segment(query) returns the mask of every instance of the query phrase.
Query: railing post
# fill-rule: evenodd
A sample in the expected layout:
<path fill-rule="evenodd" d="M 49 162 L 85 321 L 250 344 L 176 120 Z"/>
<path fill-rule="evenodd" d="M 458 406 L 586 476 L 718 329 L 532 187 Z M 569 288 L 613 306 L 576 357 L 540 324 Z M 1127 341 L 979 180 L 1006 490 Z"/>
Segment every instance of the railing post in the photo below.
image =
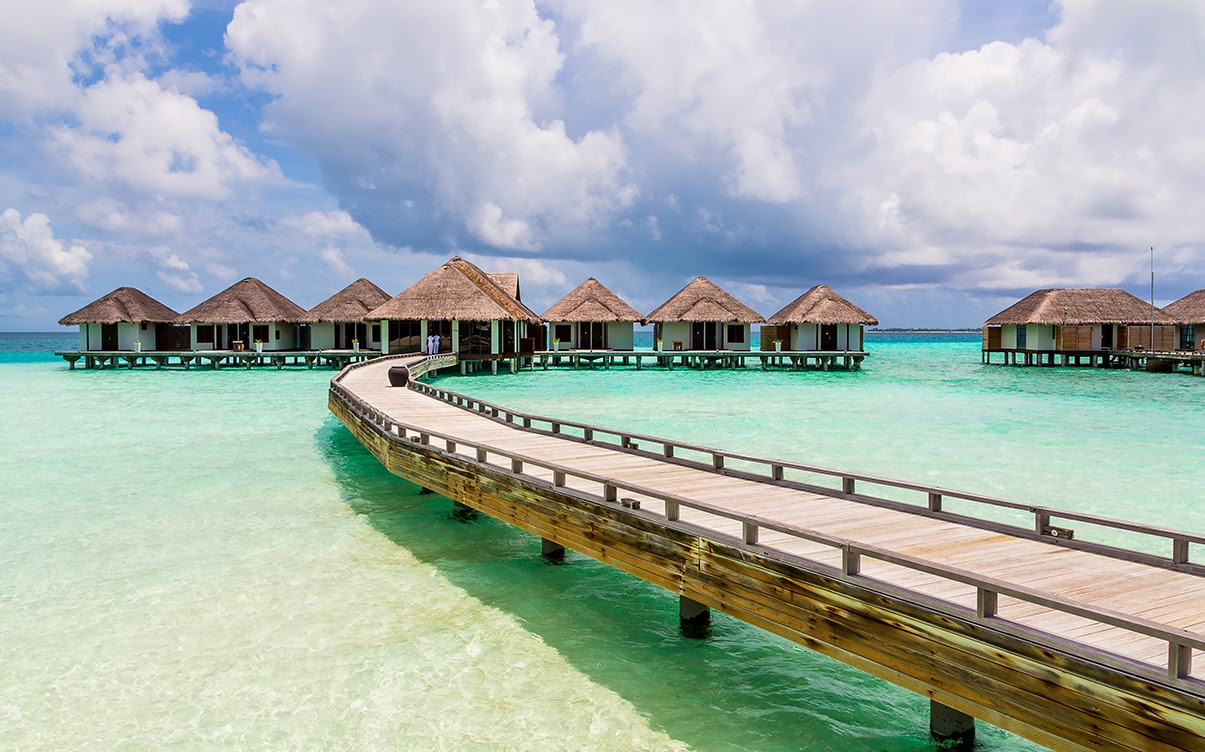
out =
<path fill-rule="evenodd" d="M 855 491 L 855 479 L 848 476 L 842 476 L 842 491 L 846 494 L 853 494 Z"/>
<path fill-rule="evenodd" d="M 613 503 L 617 501 L 617 488 L 609 482 L 604 482 L 602 490 L 603 492 L 603 500 L 606 502 Z"/>
<path fill-rule="evenodd" d="M 564 471 L 554 470 L 553 475 L 553 487 L 564 487 L 566 483 L 566 474 Z"/>
<path fill-rule="evenodd" d="M 1039 535 L 1043 535 L 1045 530 L 1049 527 L 1050 517 L 1049 513 L 1042 510 L 1035 510 L 1035 532 Z"/>
<path fill-rule="evenodd" d="M 855 576 L 860 574 L 861 566 L 861 554 L 853 550 L 848 546 L 842 547 L 842 570 L 845 575 L 850 576 Z"/>
<path fill-rule="evenodd" d="M 937 512 L 942 511 L 942 504 L 943 500 L 941 494 L 933 492 L 929 492 L 928 497 L 928 507 L 930 511 Z"/>
<path fill-rule="evenodd" d="M 630 436 L 626 435 L 620 435 L 620 444 L 621 448 L 629 448 L 630 444 Z"/>
<path fill-rule="evenodd" d="M 749 521 L 742 521 L 743 542 L 748 545 L 754 545 L 758 543 L 759 528 L 756 524 Z"/>
<path fill-rule="evenodd" d="M 1192 650 L 1191 646 L 1181 645 L 1171 641 L 1169 648 L 1168 675 L 1172 678 L 1182 679 L 1191 676 Z"/>
<path fill-rule="evenodd" d="M 714 469 L 723 469 L 724 465 L 724 458 L 722 454 L 716 453 L 712 453 L 712 464 Z"/>
<path fill-rule="evenodd" d="M 517 458 L 511 458 L 511 471 L 516 474 L 519 474 L 523 472 L 523 461 Z"/>
<path fill-rule="evenodd" d="M 430 435 L 426 433 L 420 433 L 420 443 L 427 446 L 430 442 Z"/>
<path fill-rule="evenodd" d="M 780 465 L 771 465 L 771 480 L 776 481 L 780 481 L 784 480 L 784 466 Z"/>
<path fill-rule="evenodd" d="M 480 447 L 476 447 L 476 461 L 480 463 L 485 463 L 487 460 L 487 449 Z"/>
<path fill-rule="evenodd" d="M 678 502 L 670 500 L 665 500 L 665 516 L 667 521 L 674 521 L 679 519 L 680 515 L 680 506 Z"/>
<path fill-rule="evenodd" d="M 523 425 L 526 429 L 531 427 L 531 418 L 526 416 L 523 419 Z"/>
<path fill-rule="evenodd" d="M 551 432 L 554 434 L 559 434 L 561 430 L 561 426 L 559 422 L 551 422 Z"/>
<path fill-rule="evenodd" d="M 670 458 L 674 457 L 674 445 L 666 442 L 663 446 L 663 454 L 666 458 Z"/>
<path fill-rule="evenodd" d="M 583 429 L 583 437 L 585 441 L 593 441 L 593 429 L 587 427 Z"/>
<path fill-rule="evenodd" d="M 456 442 L 448 438 L 445 443 L 446 443 L 446 451 L 450 453 L 455 453 L 457 447 Z"/>
<path fill-rule="evenodd" d="M 977 613 L 980 618 L 992 618 L 996 616 L 998 609 L 998 593 L 980 586 L 977 591 Z"/>
<path fill-rule="evenodd" d="M 1185 539 L 1173 539 L 1173 545 L 1172 562 L 1178 564 L 1185 564 L 1189 562 L 1189 550 L 1190 542 Z"/>

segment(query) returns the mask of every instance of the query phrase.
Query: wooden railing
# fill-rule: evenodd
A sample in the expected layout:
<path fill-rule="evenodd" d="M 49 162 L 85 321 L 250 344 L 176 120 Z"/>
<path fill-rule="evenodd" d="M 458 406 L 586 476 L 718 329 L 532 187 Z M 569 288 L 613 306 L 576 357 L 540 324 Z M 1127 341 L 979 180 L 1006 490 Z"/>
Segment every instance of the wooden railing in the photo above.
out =
<path fill-rule="evenodd" d="M 451 455 L 521 478 L 526 482 L 600 504 L 622 506 L 621 491 L 664 502 L 663 516 L 641 509 L 629 509 L 632 514 L 664 519 L 666 524 L 678 526 L 682 507 L 739 522 L 743 532 L 739 540 L 696 526 L 684 526 L 691 534 L 752 549 L 769 556 L 846 581 L 962 617 L 968 617 L 1026 639 L 1040 634 L 1046 643 L 1057 643 L 1067 652 L 1123 670 L 1136 672 L 1152 680 L 1169 679 L 1200 693 L 1205 684 L 1192 674 L 1192 650 L 1205 650 L 1205 636 L 1113 610 L 1088 605 L 1018 585 L 810 529 L 779 523 L 761 516 L 737 512 L 694 499 L 488 445 L 394 419 L 341 384 L 344 375 L 365 364 L 352 364 L 332 380 L 331 392 L 354 414 L 394 443 Z M 1107 653 L 1006 619 L 1000 608 L 1000 595 L 1167 642 L 1166 672 L 1154 671 L 1151 665 L 1114 653 Z M 506 422 L 529 425 L 538 420 L 560 425 L 547 431 L 554 434 L 567 425 L 590 430 L 589 442 L 599 433 L 615 436 L 628 448 L 637 439 L 679 449 L 707 452 L 713 456 L 714 469 L 722 469 L 724 458 L 753 459 L 771 466 L 771 476 L 782 476 L 772 468 L 798 468 L 854 481 L 865 481 L 988 503 L 1003 501 L 913 484 L 775 460 L 767 460 L 635 434 L 611 431 L 594 426 L 526 415 L 412 380 L 410 388 Z M 977 593 L 974 611 L 949 601 L 902 588 L 862 575 L 862 559 L 874 559 L 973 587 Z M 836 549 L 841 554 L 841 568 L 832 568 L 758 544 L 760 530 L 769 530 Z M 412 373 L 455 363 L 455 356 L 431 356 L 408 362 Z M 1111 521 L 1124 528 L 1199 542 L 1200 536 L 1116 521 Z M 566 487 L 570 477 L 599 489 L 592 493 Z M 551 482 L 530 475 L 530 468 L 539 468 L 551 475 Z"/>
<path fill-rule="evenodd" d="M 840 495 L 851 499 L 977 523 L 1016 534 L 1036 536 L 1111 556 L 1200 573 L 1204 568 L 1190 561 L 1190 544 L 1205 544 L 1205 535 L 1154 526 L 1092 514 L 1023 503 L 923 484 L 763 457 L 572 421 L 524 413 L 421 382 L 415 388 L 430 396 L 490 418 L 536 432 L 565 437 L 647 456 L 676 460 L 680 464 L 743 478 L 799 487 L 806 490 L 832 494 L 837 490 L 787 478 L 787 471 L 840 480 Z M 1078 522 L 1165 540 L 1171 543 L 1169 555 L 1161 556 L 1113 544 L 1067 539 L 1074 533 L 1066 528 L 1052 526 L 1052 521 Z M 972 515 L 956 514 L 943 509 L 944 502 L 951 499 L 1032 515 L 1032 527 L 1023 527 Z M 916 502 L 894 500 L 857 493 L 859 484 L 898 489 L 920 494 Z M 749 471 L 730 467 L 729 462 L 741 462 L 762 471 Z M 580 432 L 580 436 L 566 433 L 567 428 Z M 657 451 L 640 448 L 651 444 Z"/>

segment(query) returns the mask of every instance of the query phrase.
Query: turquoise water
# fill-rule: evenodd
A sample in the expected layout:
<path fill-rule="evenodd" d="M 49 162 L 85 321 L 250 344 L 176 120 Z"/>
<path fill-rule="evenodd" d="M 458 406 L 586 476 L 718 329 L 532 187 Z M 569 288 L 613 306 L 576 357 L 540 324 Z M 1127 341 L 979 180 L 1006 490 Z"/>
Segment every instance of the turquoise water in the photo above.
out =
<path fill-rule="evenodd" d="M 49 353 L 75 343 L 71 335 L 0 335 L 0 479 L 5 490 L 0 518 L 0 749 L 469 749 L 928 750 L 927 701 L 719 614 L 710 640 L 692 641 L 678 636 L 675 597 L 574 554 L 560 567 L 542 561 L 535 538 L 484 517 L 467 524 L 450 518 L 450 503 L 387 474 L 325 410 L 329 371 L 69 371 Z M 1205 529 L 1199 505 L 1205 428 L 1193 412 L 1205 382 L 1189 376 L 980 366 L 976 337 L 879 335 L 862 373 L 558 371 L 442 379 L 448 387 L 521 408 L 719 446 L 1196 530 Z M 980 723 L 980 750 L 1033 749 L 1029 743 Z"/>

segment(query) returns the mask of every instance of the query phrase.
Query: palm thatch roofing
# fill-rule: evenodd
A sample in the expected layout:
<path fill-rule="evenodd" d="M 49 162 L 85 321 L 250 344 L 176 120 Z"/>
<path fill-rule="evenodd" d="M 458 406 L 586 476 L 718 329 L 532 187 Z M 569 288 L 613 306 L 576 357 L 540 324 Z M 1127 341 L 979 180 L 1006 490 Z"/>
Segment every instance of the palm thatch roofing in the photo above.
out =
<path fill-rule="evenodd" d="M 1200 324 L 1205 323 L 1205 288 L 1191 293 L 1180 299 L 1164 307 L 1163 312 L 1173 319 L 1182 324 Z"/>
<path fill-rule="evenodd" d="M 478 321 L 507 320 L 540 323 L 540 318 L 512 295 L 510 290 L 518 291 L 517 275 L 514 275 L 514 285 L 500 286 L 492 276 L 460 257 L 454 257 L 437 269 L 429 273 L 413 285 L 366 314 L 364 318 L 371 320 L 433 320 L 438 321 L 461 320 Z"/>
<path fill-rule="evenodd" d="M 503 272 L 499 273 L 487 273 L 487 276 L 499 287 L 510 296 L 516 300 L 521 301 L 519 285 L 519 274 L 512 272 Z"/>
<path fill-rule="evenodd" d="M 651 313 L 644 317 L 644 323 L 687 322 L 720 322 L 765 323 L 763 317 L 703 276 L 699 276 Z"/>
<path fill-rule="evenodd" d="M 134 287 L 120 287 L 80 309 L 60 319 L 58 323 L 64 325 L 135 323 L 173 323 L 178 315 L 175 311 Z"/>
<path fill-rule="evenodd" d="M 359 323 L 365 318 L 366 314 L 388 301 L 391 297 L 368 279 L 360 278 L 310 310 L 306 315 L 305 320 L 310 323 L 326 322 L 345 323 Z"/>
<path fill-rule="evenodd" d="M 306 311 L 258 279 L 247 277 L 178 316 L 177 322 L 182 324 L 201 323 L 229 324 L 277 322 L 302 323 L 306 321 Z"/>
<path fill-rule="evenodd" d="M 594 278 L 590 277 L 547 310 L 542 317 L 545 321 L 568 322 L 641 322 L 641 315 L 620 297 Z"/>
<path fill-rule="evenodd" d="M 858 324 L 875 326 L 880 323 L 875 317 L 838 294 L 825 285 L 819 283 L 766 320 L 771 325 L 783 325 L 807 323 L 824 325 L 839 324 Z"/>
<path fill-rule="evenodd" d="M 1151 303 L 1118 288 L 1056 288 L 1037 291 L 987 320 L 986 326 L 1021 324 L 1069 325 L 1152 323 L 1171 324 L 1176 322 L 1157 307 L 1152 314 Z"/>

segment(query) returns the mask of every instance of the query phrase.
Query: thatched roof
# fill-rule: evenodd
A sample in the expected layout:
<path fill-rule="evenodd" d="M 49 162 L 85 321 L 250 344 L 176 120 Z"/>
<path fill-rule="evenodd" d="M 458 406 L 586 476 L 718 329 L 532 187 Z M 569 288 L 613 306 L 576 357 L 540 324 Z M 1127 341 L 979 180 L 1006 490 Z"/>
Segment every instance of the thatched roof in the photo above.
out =
<path fill-rule="evenodd" d="M 306 311 L 267 285 L 255 278 L 246 278 L 180 315 L 176 323 L 215 323 L 220 324 L 273 322 L 304 323 Z"/>
<path fill-rule="evenodd" d="M 640 314 L 621 298 L 591 276 L 546 311 L 543 316 L 545 321 L 568 322 L 637 322 L 641 320 Z"/>
<path fill-rule="evenodd" d="M 502 272 L 500 273 L 487 273 L 487 276 L 499 287 L 511 297 L 520 302 L 521 300 L 519 285 L 519 277 L 518 273 L 510 272 Z"/>
<path fill-rule="evenodd" d="M 876 326 L 880 323 L 875 317 L 836 293 L 825 285 L 818 284 L 766 320 L 769 324 L 780 325 L 809 323 L 816 324 L 859 324 Z"/>
<path fill-rule="evenodd" d="M 120 287 L 82 308 L 60 319 L 58 324 L 65 325 L 134 323 L 171 323 L 179 316 L 175 311 L 134 287 Z"/>
<path fill-rule="evenodd" d="M 699 276 L 655 310 L 644 318 L 644 322 L 721 322 L 764 323 L 764 318 L 703 276 Z"/>
<path fill-rule="evenodd" d="M 1205 323 L 1205 288 L 1191 293 L 1184 297 L 1164 307 L 1163 312 L 1173 319 L 1182 324 L 1200 324 Z"/>
<path fill-rule="evenodd" d="M 389 300 L 390 296 L 369 280 L 360 278 L 313 308 L 306 314 L 305 321 L 312 323 L 322 322 L 357 323 L 363 320 L 366 314 Z"/>
<path fill-rule="evenodd" d="M 459 257 L 454 257 L 393 298 L 366 314 L 364 318 L 372 320 L 521 320 L 539 324 L 540 318 L 502 287 L 489 275 L 471 263 Z M 513 290 L 518 291 L 517 274 Z"/>
<path fill-rule="evenodd" d="M 1150 323 L 1152 319 L 1152 305 L 1123 290 L 1115 288 L 1083 288 L 1067 289 L 1057 288 L 1037 291 L 989 319 L 985 324 L 991 326 L 1013 324 L 1080 325 L 1099 324 L 1127 324 Z M 1173 319 L 1156 307 L 1153 322 L 1161 324 L 1175 323 Z"/>

